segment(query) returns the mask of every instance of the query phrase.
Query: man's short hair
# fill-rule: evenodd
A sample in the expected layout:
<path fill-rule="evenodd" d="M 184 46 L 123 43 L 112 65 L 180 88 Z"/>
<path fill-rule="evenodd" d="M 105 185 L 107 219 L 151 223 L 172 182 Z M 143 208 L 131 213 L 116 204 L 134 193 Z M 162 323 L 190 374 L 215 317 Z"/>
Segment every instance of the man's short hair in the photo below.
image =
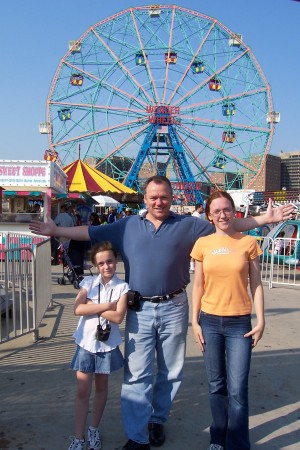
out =
<path fill-rule="evenodd" d="M 145 195 L 148 185 L 152 182 L 154 182 L 156 184 L 162 184 L 164 183 L 168 185 L 173 196 L 173 191 L 172 186 L 170 181 L 167 177 L 160 175 L 154 175 L 147 179 L 143 187 L 143 191 Z"/>
<path fill-rule="evenodd" d="M 198 209 L 199 207 L 203 207 L 203 203 L 198 203 L 196 204 L 195 205 L 195 209 Z"/>

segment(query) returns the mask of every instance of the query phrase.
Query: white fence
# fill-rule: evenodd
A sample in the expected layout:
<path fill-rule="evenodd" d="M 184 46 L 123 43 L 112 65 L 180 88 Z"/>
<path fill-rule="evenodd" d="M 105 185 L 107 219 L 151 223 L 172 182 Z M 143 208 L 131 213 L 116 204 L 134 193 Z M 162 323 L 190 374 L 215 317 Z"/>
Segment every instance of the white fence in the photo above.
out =
<path fill-rule="evenodd" d="M 270 289 L 275 285 L 286 285 L 296 287 L 300 287 L 300 261 L 299 257 L 300 245 L 300 239 L 290 238 L 276 238 L 274 239 L 267 237 L 261 239 L 263 254 L 261 258 L 261 270 L 262 280 L 268 283 Z"/>
<path fill-rule="evenodd" d="M 1 246 L 0 251 L 0 290 L 1 310 L 0 333 L 0 343 L 22 335 L 32 331 L 34 340 L 38 340 L 38 328 L 45 312 L 52 299 L 51 286 L 51 255 L 50 240 L 30 235 L 26 235 L 14 233 L 0 233 Z"/>

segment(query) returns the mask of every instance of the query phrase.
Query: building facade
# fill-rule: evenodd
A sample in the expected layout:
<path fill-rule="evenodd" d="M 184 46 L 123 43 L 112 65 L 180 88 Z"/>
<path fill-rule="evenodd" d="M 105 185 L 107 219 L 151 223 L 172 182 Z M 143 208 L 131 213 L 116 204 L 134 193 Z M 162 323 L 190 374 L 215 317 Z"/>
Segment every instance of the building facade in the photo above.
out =
<path fill-rule="evenodd" d="M 300 190 L 300 151 L 293 151 L 295 152 L 282 153 L 280 154 L 281 162 L 281 186 L 286 188 L 286 190 L 291 190 L 296 189 Z"/>

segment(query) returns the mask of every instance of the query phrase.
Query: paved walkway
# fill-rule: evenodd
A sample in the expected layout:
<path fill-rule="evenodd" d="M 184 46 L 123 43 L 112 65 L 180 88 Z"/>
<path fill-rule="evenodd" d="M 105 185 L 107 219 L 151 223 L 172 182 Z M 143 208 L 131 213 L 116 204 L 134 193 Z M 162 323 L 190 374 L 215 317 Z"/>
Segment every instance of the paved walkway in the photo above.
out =
<path fill-rule="evenodd" d="M 76 292 L 71 285 L 59 286 L 56 281 L 61 272 L 59 266 L 53 268 L 53 306 L 47 310 L 40 329 L 41 340 L 33 345 L 31 334 L 0 345 L 0 449 L 20 450 L 67 450 L 73 429 L 75 386 L 74 373 L 68 367 L 74 348 L 72 334 L 78 320 L 73 315 L 73 303 Z M 252 450 L 300 449 L 300 386 L 300 351 L 299 347 L 300 309 L 300 290 L 280 287 L 270 290 L 265 287 L 267 325 L 263 339 L 254 351 L 250 377 L 250 417 Z M 166 425 L 167 439 L 162 450 L 206 450 L 209 443 L 208 429 L 210 422 L 210 415 L 207 396 L 207 387 L 203 361 L 189 329 L 184 382 L 174 403 L 170 419 Z M 126 441 L 120 417 L 120 390 L 122 375 L 121 371 L 111 375 L 109 397 L 102 424 L 103 450 L 115 450 L 123 446 Z M 118 272 L 122 275 L 122 265 L 118 265 Z"/>

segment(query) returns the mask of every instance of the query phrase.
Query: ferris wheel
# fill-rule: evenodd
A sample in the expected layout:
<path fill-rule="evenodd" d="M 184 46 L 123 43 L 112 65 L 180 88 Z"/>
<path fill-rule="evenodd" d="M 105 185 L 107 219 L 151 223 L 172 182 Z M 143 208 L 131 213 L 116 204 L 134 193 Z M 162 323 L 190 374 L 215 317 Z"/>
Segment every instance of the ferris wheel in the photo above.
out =
<path fill-rule="evenodd" d="M 134 189 L 140 190 L 144 179 L 155 173 L 168 176 L 173 183 L 189 192 L 191 201 L 199 201 L 205 186 L 219 186 L 226 189 L 249 188 L 259 174 L 271 145 L 275 123 L 279 121 L 279 114 L 273 111 L 270 87 L 252 51 L 243 41 L 241 35 L 232 32 L 217 20 L 201 13 L 178 6 L 154 5 L 128 8 L 92 26 L 78 40 L 69 42 L 69 50 L 61 60 L 52 82 L 47 100 L 47 114 L 46 131 L 49 135 L 50 153 L 58 154 L 64 165 L 77 159 L 80 146 L 82 159 L 94 158 L 97 168 Z"/>

